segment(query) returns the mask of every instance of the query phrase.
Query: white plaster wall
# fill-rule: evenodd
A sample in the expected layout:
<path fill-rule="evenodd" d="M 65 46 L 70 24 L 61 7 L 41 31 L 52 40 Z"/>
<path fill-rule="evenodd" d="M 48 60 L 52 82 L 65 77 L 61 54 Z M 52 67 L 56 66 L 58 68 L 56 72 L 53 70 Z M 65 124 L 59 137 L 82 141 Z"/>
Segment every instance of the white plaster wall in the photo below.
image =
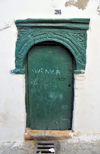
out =
<path fill-rule="evenodd" d="M 11 75 L 10 72 L 11 69 L 14 68 L 14 55 L 16 36 L 16 29 L 14 25 L 11 26 L 11 27 L 7 29 L 0 32 L 0 142 L 5 141 L 22 140 L 23 138 L 24 133 L 25 129 L 25 106 L 24 101 L 25 103 L 24 90 L 24 76 L 20 75 Z"/>
<path fill-rule="evenodd" d="M 14 20 L 20 19 L 33 18 L 90 18 L 91 20 L 90 24 L 90 28 L 88 32 L 87 49 L 87 56 L 86 73 L 83 75 L 75 75 L 75 91 L 74 108 L 73 125 L 73 129 L 77 134 L 77 132 L 86 133 L 100 133 L 100 74 L 100 18 L 100 14 L 99 10 L 100 0 L 89 0 L 88 4 L 84 10 L 80 9 L 77 7 L 72 5 L 72 6 L 65 7 L 66 0 L 36 0 L 0 0 L 0 142 L 7 141 L 16 141 L 24 139 L 24 135 L 26 119 L 25 110 L 25 82 L 24 75 L 12 75 L 8 72 L 12 69 L 14 69 L 14 62 L 15 46 L 17 30 L 14 24 Z M 54 12 L 55 9 L 61 9 L 62 13 L 61 15 L 55 15 Z M 79 0 L 75 0 L 76 3 Z"/>

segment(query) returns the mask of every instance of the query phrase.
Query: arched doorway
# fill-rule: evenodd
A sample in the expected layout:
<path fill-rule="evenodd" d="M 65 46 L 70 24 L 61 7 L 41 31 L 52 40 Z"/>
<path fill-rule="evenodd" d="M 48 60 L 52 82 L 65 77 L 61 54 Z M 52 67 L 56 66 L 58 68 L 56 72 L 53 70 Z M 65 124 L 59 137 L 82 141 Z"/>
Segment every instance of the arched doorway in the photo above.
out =
<path fill-rule="evenodd" d="M 54 41 L 59 43 L 65 46 L 65 48 L 69 49 L 73 56 L 75 60 L 74 74 L 78 74 L 85 73 L 86 59 L 87 36 L 87 30 L 89 29 L 89 25 L 90 19 L 75 18 L 73 19 L 34 19 L 16 20 L 15 22 L 18 32 L 16 45 L 15 54 L 15 69 L 11 70 L 11 73 L 20 74 L 26 74 L 26 78 L 28 77 L 28 66 L 26 62 L 26 67 L 24 67 L 25 65 L 25 60 L 28 53 L 30 49 L 31 48 L 36 45 L 40 45 L 38 44 L 47 41 Z M 30 106 L 28 105 L 29 95 L 26 95 L 26 102 L 27 122 L 27 127 L 30 127 L 30 114 L 28 113 L 30 110 Z M 65 79 L 65 77 L 60 76 L 59 78 L 59 82 Z M 32 136 L 26 135 L 25 138 L 28 138 L 33 138 L 33 136 L 34 135 L 30 134 Z M 28 87 L 28 82 L 26 82 L 26 87 Z M 26 89 L 26 94 L 30 93 L 27 90 Z M 74 125 L 74 120 L 73 121 L 73 127 Z M 47 72 L 49 70 L 46 70 L 46 74 Z M 74 119 L 74 115 L 73 114 L 73 119 Z M 52 70 L 49 71 L 52 72 Z M 29 81 L 28 80 L 28 79 L 25 80 Z M 64 105 L 62 108 L 64 107 L 65 109 Z M 69 86 L 70 88 L 70 83 Z M 50 128 L 45 128 L 48 129 Z"/>
<path fill-rule="evenodd" d="M 72 125 L 72 120 L 73 98 L 73 71 L 74 73 L 73 64 L 73 57 L 70 51 L 66 48 L 60 44 L 52 42 L 46 42 L 48 43 L 43 43 L 33 46 L 28 53 L 27 60 L 27 75 L 26 79 L 27 87 L 26 86 L 27 90 L 28 103 L 27 101 L 28 115 L 28 125 L 31 129 L 44 130 L 66 130 L 71 129 Z"/>

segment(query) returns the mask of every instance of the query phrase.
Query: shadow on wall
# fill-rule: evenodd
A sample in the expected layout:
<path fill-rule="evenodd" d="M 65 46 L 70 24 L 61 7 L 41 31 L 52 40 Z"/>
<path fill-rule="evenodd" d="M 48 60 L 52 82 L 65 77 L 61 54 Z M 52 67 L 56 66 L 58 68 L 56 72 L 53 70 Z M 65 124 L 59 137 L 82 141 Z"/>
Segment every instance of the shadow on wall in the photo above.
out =
<path fill-rule="evenodd" d="M 82 10 L 86 9 L 87 5 L 89 1 L 90 0 L 68 0 L 67 2 L 66 0 L 65 7 L 72 6 L 74 6 L 78 8 L 78 9 L 82 9 Z"/>

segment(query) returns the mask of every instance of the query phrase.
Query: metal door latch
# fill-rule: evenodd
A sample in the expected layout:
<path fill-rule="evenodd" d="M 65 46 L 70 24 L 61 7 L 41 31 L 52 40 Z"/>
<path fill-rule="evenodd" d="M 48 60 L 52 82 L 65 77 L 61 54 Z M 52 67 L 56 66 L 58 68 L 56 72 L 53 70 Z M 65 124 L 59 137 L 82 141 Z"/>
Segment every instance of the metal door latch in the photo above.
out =
<path fill-rule="evenodd" d="M 65 78 L 58 77 L 59 80 L 63 81 L 67 78 L 63 77 Z"/>

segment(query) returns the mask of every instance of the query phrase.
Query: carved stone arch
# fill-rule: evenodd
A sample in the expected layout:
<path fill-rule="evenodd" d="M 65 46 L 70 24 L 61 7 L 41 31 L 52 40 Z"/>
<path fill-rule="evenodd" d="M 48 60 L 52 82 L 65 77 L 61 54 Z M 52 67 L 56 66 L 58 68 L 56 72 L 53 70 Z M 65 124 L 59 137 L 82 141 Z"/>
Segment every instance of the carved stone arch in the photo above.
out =
<path fill-rule="evenodd" d="M 29 19 L 25 20 L 18 20 L 15 22 L 18 29 L 18 36 L 16 44 L 15 61 L 15 69 L 10 72 L 18 74 L 24 74 L 25 72 L 24 68 L 23 70 L 25 58 L 30 48 L 35 44 L 46 41 L 54 41 L 62 44 L 70 50 L 70 51 L 73 55 L 76 61 L 76 68 L 74 72 L 77 73 L 84 73 L 85 71 L 86 57 L 86 53 L 87 35 L 86 30 L 88 30 L 89 26 L 89 19 L 72 19 L 68 20 L 64 19 L 60 20 L 60 19 L 53 20 L 49 19 L 48 20 L 40 19 L 42 20 L 34 19 Z"/>

